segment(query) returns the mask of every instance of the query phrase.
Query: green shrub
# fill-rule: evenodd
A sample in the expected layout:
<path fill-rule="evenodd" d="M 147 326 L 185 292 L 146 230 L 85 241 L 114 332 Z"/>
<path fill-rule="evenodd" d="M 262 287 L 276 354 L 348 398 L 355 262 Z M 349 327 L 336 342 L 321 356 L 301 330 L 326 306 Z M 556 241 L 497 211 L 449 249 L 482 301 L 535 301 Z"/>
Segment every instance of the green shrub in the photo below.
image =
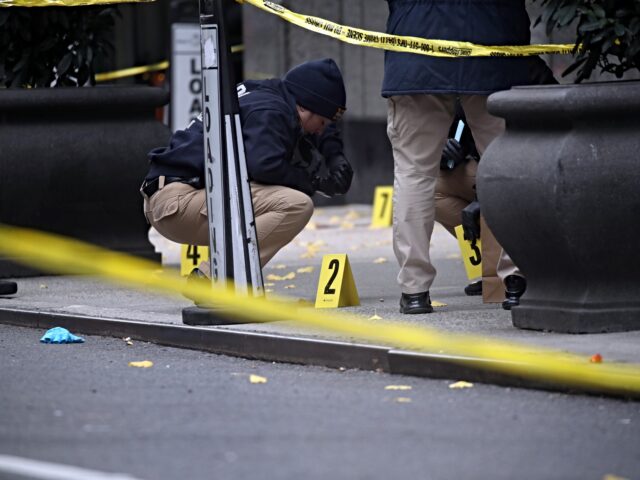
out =
<path fill-rule="evenodd" d="M 582 47 L 574 49 L 574 61 L 562 75 L 566 75 L 577 69 L 576 83 L 590 77 L 594 69 L 599 66 L 602 72 L 614 73 L 619 79 L 627 70 L 640 69 L 640 0 L 538 0 L 544 7 L 543 13 L 536 23 L 545 22 L 548 35 L 555 29 L 566 28 L 575 22 L 577 33 L 576 44 Z"/>
<path fill-rule="evenodd" d="M 33 8 L 17 7 L 0 8 L 0 84 L 9 87 L 37 87 L 82 86 L 95 83 L 94 74 L 94 65 L 103 55 L 114 50 L 110 38 L 118 12 L 115 6 L 80 6 L 78 7 L 59 7 Z"/>

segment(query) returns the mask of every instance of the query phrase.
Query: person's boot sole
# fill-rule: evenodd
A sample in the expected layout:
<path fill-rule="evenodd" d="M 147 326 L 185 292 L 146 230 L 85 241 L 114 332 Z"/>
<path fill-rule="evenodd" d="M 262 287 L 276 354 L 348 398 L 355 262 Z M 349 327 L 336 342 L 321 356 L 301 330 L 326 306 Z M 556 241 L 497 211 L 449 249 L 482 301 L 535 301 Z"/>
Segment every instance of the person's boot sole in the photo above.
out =
<path fill-rule="evenodd" d="M 400 313 L 407 314 L 426 314 L 434 312 L 432 307 L 419 307 L 421 308 L 406 309 L 400 308 Z"/>

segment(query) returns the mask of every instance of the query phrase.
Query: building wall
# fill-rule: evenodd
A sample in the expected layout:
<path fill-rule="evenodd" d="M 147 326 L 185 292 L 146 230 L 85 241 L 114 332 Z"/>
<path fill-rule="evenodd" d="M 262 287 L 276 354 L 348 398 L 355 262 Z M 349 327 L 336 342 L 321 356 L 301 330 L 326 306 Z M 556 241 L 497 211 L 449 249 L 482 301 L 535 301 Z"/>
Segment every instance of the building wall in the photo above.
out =
<path fill-rule="evenodd" d="M 348 109 L 344 122 L 344 130 L 346 152 L 354 166 L 357 175 L 349 195 L 332 202 L 371 202 L 375 185 L 393 183 L 393 160 L 390 145 L 386 135 L 386 101 L 380 95 L 383 73 L 383 50 L 354 46 L 300 28 L 249 5 L 245 5 L 243 12 L 245 55 L 244 69 L 246 78 L 267 78 L 280 76 L 293 66 L 306 60 L 322 57 L 333 57 L 340 66 L 346 82 Z M 387 3 L 383 0 L 275 0 L 280 4 L 296 12 L 324 18 L 338 23 L 376 31 L 384 31 L 387 14 Z M 540 24 L 532 28 L 532 43 L 572 43 L 572 28 L 551 38 L 546 35 L 544 25 Z M 571 62 L 571 56 L 546 56 L 545 60 L 561 83 L 572 83 L 574 75 L 563 78 L 561 74 Z M 540 14 L 541 7 L 528 0 L 527 7 L 533 24 Z M 591 81 L 598 81 L 608 78 L 595 74 Z"/>
<path fill-rule="evenodd" d="M 342 69 L 347 88 L 348 108 L 344 123 L 345 149 L 356 169 L 356 179 L 349 194 L 332 202 L 371 202 L 375 185 L 393 183 L 393 161 L 386 133 L 386 102 L 380 95 L 383 72 L 384 51 L 376 49 L 353 46 L 297 27 L 247 4 L 241 6 L 232 0 L 224 0 L 227 13 L 241 12 L 244 47 L 244 53 L 233 54 L 239 65 L 243 64 L 244 78 L 267 78 L 280 76 L 293 66 L 306 60 L 327 56 L 335 59 Z M 197 22 L 198 0 L 157 0 L 153 3 L 121 5 L 122 18 L 118 21 L 114 37 L 115 53 L 99 71 L 155 63 L 169 58 L 170 22 L 177 17 L 177 10 L 187 12 L 179 18 L 187 16 Z M 388 4 L 383 0 L 274 0 L 295 11 L 374 31 L 385 31 Z M 546 36 L 543 24 L 532 28 L 532 43 L 571 43 L 573 27 L 550 38 Z M 573 82 L 573 75 L 563 78 L 561 74 L 571 62 L 571 56 L 550 56 L 545 59 L 561 83 Z M 527 1 L 530 16 L 534 21 L 541 12 L 540 4 Z M 145 81 L 140 77 L 120 80 L 119 84 Z M 591 81 L 613 79 L 595 74 Z M 640 78 L 636 73 L 628 74 L 627 78 Z"/>

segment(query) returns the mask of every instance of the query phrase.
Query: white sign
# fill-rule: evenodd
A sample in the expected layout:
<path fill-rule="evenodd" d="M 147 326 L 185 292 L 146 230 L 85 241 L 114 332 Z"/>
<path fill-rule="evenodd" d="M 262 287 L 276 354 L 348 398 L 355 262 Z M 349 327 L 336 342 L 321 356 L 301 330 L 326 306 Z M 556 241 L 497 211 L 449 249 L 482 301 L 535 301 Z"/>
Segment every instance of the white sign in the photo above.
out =
<path fill-rule="evenodd" d="M 188 124 L 202 112 L 202 87 L 201 64 L 200 25 L 195 23 L 173 23 L 172 28 L 171 90 L 171 103 L 170 107 L 171 117 L 171 127 L 173 131 L 186 128 Z"/>

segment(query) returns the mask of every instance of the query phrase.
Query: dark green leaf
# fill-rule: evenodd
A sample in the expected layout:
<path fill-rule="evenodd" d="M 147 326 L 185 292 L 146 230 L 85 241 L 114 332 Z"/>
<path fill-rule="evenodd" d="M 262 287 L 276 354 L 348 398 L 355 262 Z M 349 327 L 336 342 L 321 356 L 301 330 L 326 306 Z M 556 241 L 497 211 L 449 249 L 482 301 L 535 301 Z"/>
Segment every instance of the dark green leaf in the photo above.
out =
<path fill-rule="evenodd" d="M 596 17 L 603 19 L 606 17 L 606 13 L 602 6 L 597 3 L 593 3 L 591 7 Z"/>
<path fill-rule="evenodd" d="M 586 23 L 579 26 L 578 29 L 579 32 L 585 32 L 598 30 L 606 25 L 606 20 L 602 19 L 601 19 L 599 20 L 598 20 Z"/>
<path fill-rule="evenodd" d="M 563 26 L 567 25 L 573 21 L 576 17 L 576 12 L 577 8 L 576 4 L 571 4 L 565 6 L 558 11 L 557 22 L 559 26 Z"/>
<path fill-rule="evenodd" d="M 73 57 L 73 53 L 69 52 L 61 59 L 56 68 L 58 77 L 63 77 L 67 72 L 68 71 L 71 64 Z"/>

